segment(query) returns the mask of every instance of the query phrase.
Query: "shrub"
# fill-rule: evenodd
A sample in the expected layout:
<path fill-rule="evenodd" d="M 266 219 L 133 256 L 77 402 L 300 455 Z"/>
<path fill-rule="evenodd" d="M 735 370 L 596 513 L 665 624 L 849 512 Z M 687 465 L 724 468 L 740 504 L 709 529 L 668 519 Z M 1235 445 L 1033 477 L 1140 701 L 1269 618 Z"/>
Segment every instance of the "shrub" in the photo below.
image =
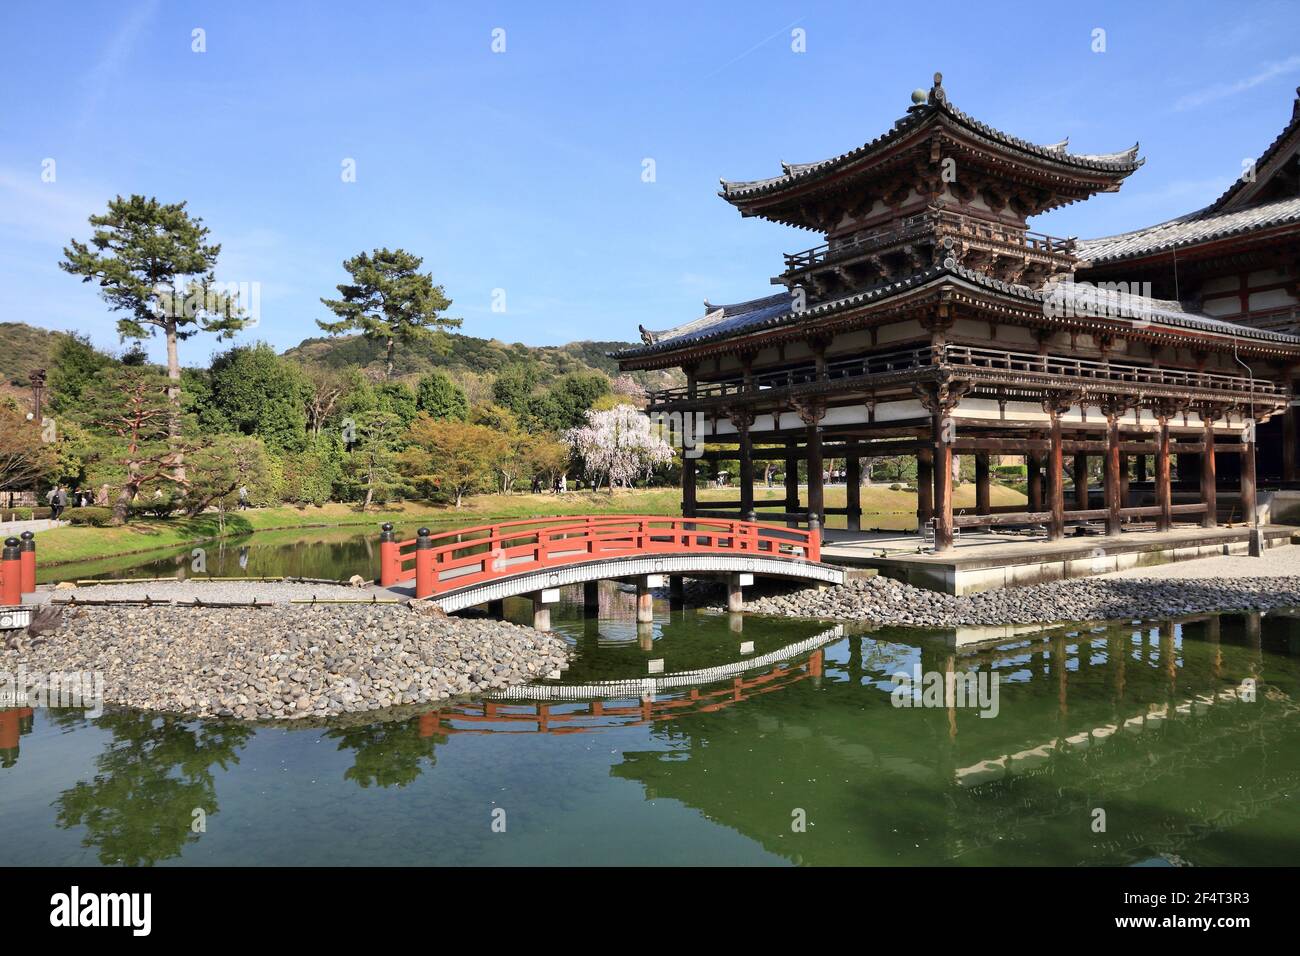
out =
<path fill-rule="evenodd" d="M 1027 466 L 1023 464 L 1015 464 L 1011 465 L 999 465 L 994 467 L 993 471 L 998 476 L 1011 479 L 1022 478 L 1027 475 Z"/>
<path fill-rule="evenodd" d="M 103 507 L 81 507 L 67 510 L 64 515 L 73 526 L 106 527 L 112 523 L 113 513 L 111 509 Z"/>

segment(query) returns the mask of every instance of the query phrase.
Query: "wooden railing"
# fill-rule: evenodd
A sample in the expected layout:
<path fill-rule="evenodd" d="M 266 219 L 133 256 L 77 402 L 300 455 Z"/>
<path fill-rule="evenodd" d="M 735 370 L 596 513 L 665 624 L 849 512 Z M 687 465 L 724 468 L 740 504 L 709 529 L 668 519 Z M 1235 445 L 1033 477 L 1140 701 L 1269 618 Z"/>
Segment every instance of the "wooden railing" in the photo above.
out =
<path fill-rule="evenodd" d="M 524 519 L 431 534 L 422 528 L 416 538 L 399 542 L 392 539 L 391 525 L 384 527 L 380 550 L 381 568 L 380 583 L 387 587 L 414 580 L 418 599 L 525 573 L 576 564 L 643 555 L 722 554 L 816 562 L 820 559 L 820 535 L 816 532 L 732 519 L 612 515 Z"/>
<path fill-rule="evenodd" d="M 648 403 L 651 408 L 677 402 L 744 395 L 754 397 L 768 391 L 781 390 L 820 381 L 847 381 L 881 374 L 937 366 L 958 370 L 995 371 L 1062 377 L 1081 382 L 1093 381 L 1114 386 L 1130 385 L 1136 388 L 1158 386 L 1234 392 L 1272 397 L 1285 397 L 1285 386 L 1272 381 L 1222 373 L 1146 366 L 949 344 L 939 349 L 926 347 L 828 362 L 821 378 L 812 362 L 777 371 L 755 373 L 747 383 L 742 377 L 696 384 L 693 396 L 687 385 L 650 392 Z"/>
<path fill-rule="evenodd" d="M 923 233 L 931 233 L 938 239 L 947 236 L 966 237 L 978 243 L 990 243 L 1025 251 L 1053 259 L 1065 259 L 1074 256 L 1076 239 L 1057 237 L 944 210 L 933 209 L 887 225 L 861 231 L 806 250 L 784 255 L 787 272 L 803 271 L 899 243 Z"/>

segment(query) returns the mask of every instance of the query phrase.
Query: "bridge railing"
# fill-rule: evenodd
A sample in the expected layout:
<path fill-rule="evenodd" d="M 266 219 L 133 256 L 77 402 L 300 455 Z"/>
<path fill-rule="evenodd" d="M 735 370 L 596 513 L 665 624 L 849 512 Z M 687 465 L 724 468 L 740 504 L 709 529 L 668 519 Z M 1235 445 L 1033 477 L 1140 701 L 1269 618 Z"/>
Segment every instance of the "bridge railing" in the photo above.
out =
<path fill-rule="evenodd" d="M 381 568 L 380 583 L 387 587 L 414 580 L 417 598 L 428 597 L 514 575 L 604 559 L 639 555 L 740 554 L 797 561 L 820 561 L 820 537 L 802 529 L 724 518 L 616 515 L 523 519 L 433 533 L 423 527 L 416 538 L 397 542 L 389 525 L 384 525 L 380 548 Z"/>

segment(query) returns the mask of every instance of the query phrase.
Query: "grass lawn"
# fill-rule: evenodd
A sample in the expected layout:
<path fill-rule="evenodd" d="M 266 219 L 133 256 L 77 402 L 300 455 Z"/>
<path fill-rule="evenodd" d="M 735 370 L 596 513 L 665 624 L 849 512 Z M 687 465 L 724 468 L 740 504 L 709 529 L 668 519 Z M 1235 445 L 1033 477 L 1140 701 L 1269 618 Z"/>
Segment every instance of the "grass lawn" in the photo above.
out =
<path fill-rule="evenodd" d="M 332 503 L 319 507 L 281 507 L 249 510 L 227 514 L 223 536 L 214 513 L 193 518 L 139 519 L 124 527 L 64 527 L 37 533 L 40 565 L 81 562 L 176 549 L 221 537 L 239 537 L 258 532 L 321 528 L 378 529 L 378 525 L 389 520 L 408 535 L 421 524 L 480 523 L 506 519 L 571 514 L 604 514 L 631 513 L 673 515 L 680 514 L 680 492 L 676 487 L 608 493 L 571 492 L 563 496 L 548 494 L 483 495 L 467 499 L 461 509 L 423 501 L 375 507 L 363 512 L 354 505 Z M 916 493 L 890 490 L 887 486 L 876 485 L 862 488 L 863 528 L 907 529 L 915 526 Z M 1009 488 L 993 484 L 990 497 L 993 505 L 1024 503 L 1024 496 Z M 734 488 L 700 488 L 697 500 L 737 499 L 739 492 Z M 955 508 L 974 508 L 974 484 L 963 484 L 954 491 Z M 825 490 L 826 507 L 842 507 L 845 502 L 845 487 L 831 485 Z M 784 498 L 783 487 L 755 487 L 755 501 L 778 501 Z M 830 527 L 844 527 L 843 516 L 831 516 Z"/>

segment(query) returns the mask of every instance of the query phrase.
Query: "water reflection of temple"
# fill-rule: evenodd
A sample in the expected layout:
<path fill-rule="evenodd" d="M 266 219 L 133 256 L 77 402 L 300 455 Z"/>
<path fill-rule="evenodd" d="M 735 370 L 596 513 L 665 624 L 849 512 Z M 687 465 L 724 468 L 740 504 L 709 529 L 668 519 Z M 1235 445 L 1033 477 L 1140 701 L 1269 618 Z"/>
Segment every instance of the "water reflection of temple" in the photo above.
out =
<path fill-rule="evenodd" d="M 888 674 L 867 663 L 875 637 L 856 637 L 827 651 L 821 687 L 787 687 L 778 708 L 732 710 L 724 727 L 690 714 L 659 728 L 670 747 L 625 752 L 612 774 L 642 783 L 648 799 L 677 799 L 789 858 L 816 863 L 892 862 L 906 863 L 1040 861 L 1136 862 L 1154 856 L 1206 855 L 1203 860 L 1229 862 L 1242 858 L 1217 846 L 1219 835 L 1263 812 L 1280 812 L 1300 781 L 1295 621 L 1251 615 L 1056 634 L 1045 640 L 1011 642 L 971 653 L 955 653 L 938 641 L 905 648 L 928 671 L 991 669 L 1000 675 L 1001 713 L 996 720 L 952 708 L 891 710 Z M 1286 862 L 1300 849 L 1284 828 L 1248 858 Z M 801 808 L 816 825 L 796 837 L 789 826 L 792 808 Z M 1100 806 L 1109 814 L 1107 833 L 1091 832 L 1091 811 Z M 1257 683 L 1253 703 L 1239 691 L 1249 679 Z M 741 793 L 764 794 L 763 799 L 734 799 Z"/>

